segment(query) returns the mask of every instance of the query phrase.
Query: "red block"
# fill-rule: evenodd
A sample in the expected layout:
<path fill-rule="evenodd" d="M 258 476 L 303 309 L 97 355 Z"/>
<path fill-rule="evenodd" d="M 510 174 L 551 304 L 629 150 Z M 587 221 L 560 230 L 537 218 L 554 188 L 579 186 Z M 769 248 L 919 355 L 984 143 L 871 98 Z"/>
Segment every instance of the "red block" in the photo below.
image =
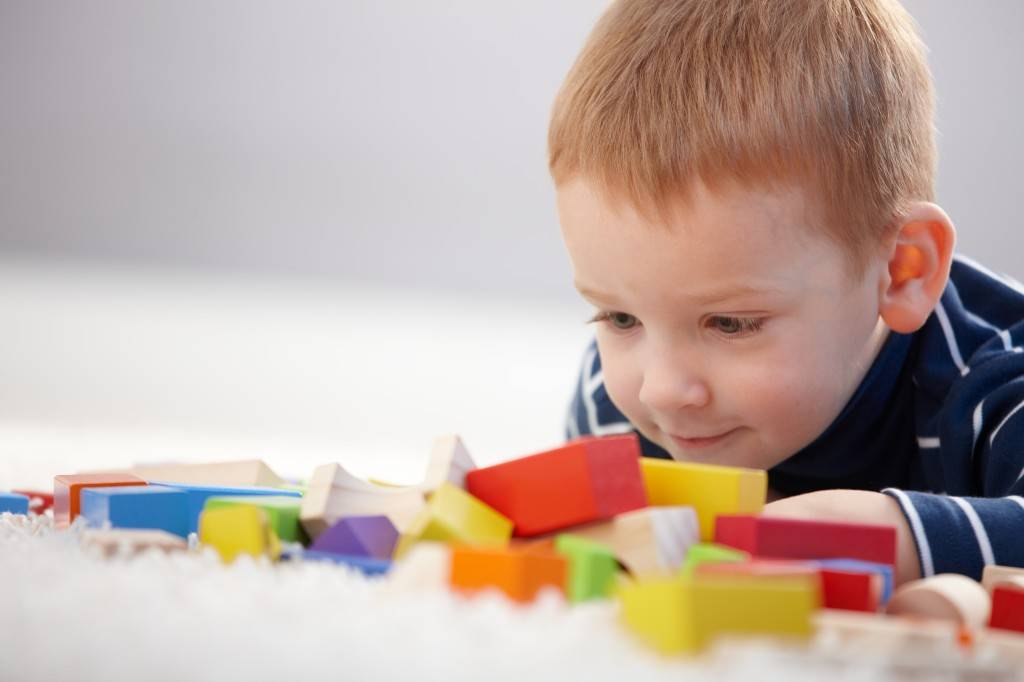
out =
<path fill-rule="evenodd" d="M 882 590 L 882 577 L 876 573 L 838 570 L 829 568 L 821 568 L 823 598 L 823 606 L 827 608 L 869 612 L 877 612 L 880 603 Z"/>
<path fill-rule="evenodd" d="M 80 492 L 83 487 L 104 487 L 115 486 L 148 485 L 145 480 L 129 474 L 77 474 L 75 475 L 57 475 L 54 480 L 54 498 L 53 507 L 55 527 L 62 528 L 67 527 L 79 513 L 80 505 Z"/>
<path fill-rule="evenodd" d="M 29 510 L 37 514 L 41 514 L 53 506 L 54 497 L 52 493 L 30 490 L 19 489 L 11 491 L 29 497 Z"/>
<path fill-rule="evenodd" d="M 795 559 L 847 558 L 894 565 L 896 558 L 896 532 L 893 526 L 742 515 L 718 515 L 715 526 L 715 542 L 746 551 L 757 557 Z"/>
<path fill-rule="evenodd" d="M 526 537 L 554 531 L 582 523 L 608 519 L 618 514 L 648 506 L 639 461 L 640 455 L 639 442 L 635 434 L 597 438 L 589 437 L 574 440 L 562 447 L 466 473 L 466 490 L 515 522 L 515 536 Z"/>
<path fill-rule="evenodd" d="M 990 614 L 989 627 L 1020 632 L 1024 632 L 1024 590 L 1009 585 L 998 585 L 992 591 L 992 604 Z"/>

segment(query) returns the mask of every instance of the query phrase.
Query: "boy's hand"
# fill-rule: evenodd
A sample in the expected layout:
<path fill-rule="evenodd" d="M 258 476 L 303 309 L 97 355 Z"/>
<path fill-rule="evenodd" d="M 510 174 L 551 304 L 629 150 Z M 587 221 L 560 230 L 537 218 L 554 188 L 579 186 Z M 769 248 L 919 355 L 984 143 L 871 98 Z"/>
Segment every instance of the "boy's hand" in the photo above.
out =
<path fill-rule="evenodd" d="M 896 527 L 897 545 L 897 563 L 895 569 L 894 582 L 896 586 L 921 577 L 916 547 L 908 524 L 896 500 L 882 493 L 868 491 L 844 490 L 823 490 L 773 501 L 765 505 L 763 512 L 765 516 L 788 518 L 890 525 Z"/>

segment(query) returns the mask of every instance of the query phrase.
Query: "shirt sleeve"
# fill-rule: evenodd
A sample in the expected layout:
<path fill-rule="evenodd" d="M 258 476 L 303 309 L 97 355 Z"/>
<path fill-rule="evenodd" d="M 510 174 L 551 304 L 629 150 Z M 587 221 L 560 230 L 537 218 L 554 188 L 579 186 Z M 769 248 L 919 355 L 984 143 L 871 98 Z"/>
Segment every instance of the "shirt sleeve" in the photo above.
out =
<path fill-rule="evenodd" d="M 933 492 L 917 492 L 888 488 L 882 491 L 898 500 L 916 542 L 922 577 L 949 572 L 963 574 L 980 580 L 985 564 L 1024 567 L 1024 377 L 1024 353 L 1009 344 L 1010 335 L 1003 333 L 982 346 L 965 365 L 944 402 L 938 416 L 938 438 L 918 439 L 935 441 L 920 449 L 921 458 L 937 458 L 936 462 L 925 462 L 925 467 L 940 472 L 946 489 Z"/>

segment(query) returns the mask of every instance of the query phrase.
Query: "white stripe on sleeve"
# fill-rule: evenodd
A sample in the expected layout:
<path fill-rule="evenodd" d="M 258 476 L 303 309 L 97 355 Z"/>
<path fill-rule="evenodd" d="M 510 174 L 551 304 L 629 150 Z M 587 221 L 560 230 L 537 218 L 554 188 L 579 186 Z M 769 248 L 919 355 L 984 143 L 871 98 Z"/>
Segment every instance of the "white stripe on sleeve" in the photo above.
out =
<path fill-rule="evenodd" d="M 1009 419 L 1023 407 L 1024 407 L 1024 400 L 1018 404 L 1003 418 L 990 435 L 990 446 L 991 446 L 996 436 Z"/>
<path fill-rule="evenodd" d="M 886 488 L 881 492 L 888 492 L 895 495 L 910 523 L 921 560 L 923 577 L 929 577 L 934 575 L 934 566 L 929 544 L 919 515 L 910 499 L 903 491 L 892 488 Z"/>
<path fill-rule="evenodd" d="M 959 497 L 952 496 L 948 498 L 961 508 L 968 520 L 975 534 L 983 560 L 986 565 L 990 565 L 995 563 L 993 552 L 988 535 L 975 509 L 965 500 Z"/>
<path fill-rule="evenodd" d="M 952 329 L 950 321 L 941 300 L 936 307 L 935 312 L 938 319 L 950 351 L 950 356 L 962 375 L 966 375 L 969 371 L 963 360 Z"/>

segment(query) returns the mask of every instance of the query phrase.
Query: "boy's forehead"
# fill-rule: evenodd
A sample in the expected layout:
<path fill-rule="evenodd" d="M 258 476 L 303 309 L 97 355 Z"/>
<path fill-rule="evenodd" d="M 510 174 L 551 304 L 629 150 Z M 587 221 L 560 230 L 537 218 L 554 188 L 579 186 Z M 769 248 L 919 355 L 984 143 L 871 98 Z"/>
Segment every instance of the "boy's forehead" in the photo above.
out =
<path fill-rule="evenodd" d="M 645 288 L 645 284 L 675 283 L 678 296 L 704 302 L 723 297 L 726 290 L 736 294 L 781 293 L 798 286 L 807 269 L 834 245 L 825 236 L 813 239 L 802 194 L 797 190 L 768 191 L 733 187 L 712 192 L 705 187 L 697 187 L 676 207 L 668 224 L 652 220 L 625 202 L 614 202 L 585 180 L 575 180 L 558 188 L 559 209 L 564 238 L 575 268 L 578 288 L 598 293 L 612 288 Z"/>

